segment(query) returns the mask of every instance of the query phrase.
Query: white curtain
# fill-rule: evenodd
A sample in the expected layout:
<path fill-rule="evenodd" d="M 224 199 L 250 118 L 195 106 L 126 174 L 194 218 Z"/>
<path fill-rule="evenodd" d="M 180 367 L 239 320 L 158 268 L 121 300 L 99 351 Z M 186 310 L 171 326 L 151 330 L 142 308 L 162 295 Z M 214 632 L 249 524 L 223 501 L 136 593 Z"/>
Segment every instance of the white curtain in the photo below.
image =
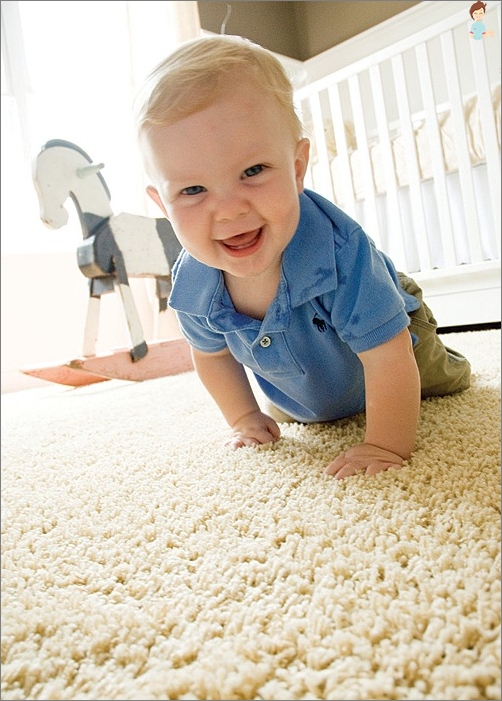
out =
<path fill-rule="evenodd" d="M 138 87 L 151 69 L 181 42 L 201 34 L 197 2 L 133 0 L 74 0 L 70 2 L 29 0 L 2 0 L 2 254 L 70 250 L 82 239 L 77 217 L 71 212 L 68 227 L 53 233 L 42 225 L 38 217 L 38 204 L 31 177 L 31 164 L 42 145 L 49 139 L 59 138 L 74 142 L 86 151 L 93 160 L 106 164 L 102 173 L 110 188 L 114 213 L 123 211 L 156 216 L 144 194 L 144 184 L 135 141 L 132 114 L 133 99 Z M 74 209 L 70 201 L 68 210 Z"/>

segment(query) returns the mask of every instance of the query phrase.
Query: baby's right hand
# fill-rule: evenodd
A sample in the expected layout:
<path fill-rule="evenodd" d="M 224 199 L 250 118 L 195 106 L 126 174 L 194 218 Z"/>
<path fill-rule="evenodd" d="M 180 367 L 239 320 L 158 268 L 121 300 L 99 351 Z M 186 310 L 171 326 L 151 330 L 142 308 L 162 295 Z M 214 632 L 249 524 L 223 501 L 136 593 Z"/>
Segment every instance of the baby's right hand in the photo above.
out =
<path fill-rule="evenodd" d="M 280 437 L 280 430 L 278 424 L 270 417 L 264 413 L 258 410 L 250 413 L 242 417 L 232 426 L 233 436 L 225 445 L 235 450 L 242 447 L 264 444 L 270 442 L 276 442 Z"/>

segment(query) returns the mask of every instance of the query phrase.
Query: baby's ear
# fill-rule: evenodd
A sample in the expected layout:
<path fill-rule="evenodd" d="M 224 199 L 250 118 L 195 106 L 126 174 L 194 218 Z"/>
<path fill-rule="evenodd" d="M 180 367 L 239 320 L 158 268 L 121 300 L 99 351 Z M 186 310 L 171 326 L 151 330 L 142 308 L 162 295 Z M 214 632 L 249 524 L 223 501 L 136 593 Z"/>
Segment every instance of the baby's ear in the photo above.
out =
<path fill-rule="evenodd" d="M 146 191 L 149 196 L 158 206 L 167 218 L 169 219 L 169 216 L 163 204 L 159 194 L 156 188 L 150 185 L 146 187 Z"/>
<path fill-rule="evenodd" d="M 303 138 L 296 144 L 295 157 L 295 171 L 297 187 L 299 193 L 303 191 L 304 187 L 304 180 L 309 160 L 310 142 L 308 138 Z"/>

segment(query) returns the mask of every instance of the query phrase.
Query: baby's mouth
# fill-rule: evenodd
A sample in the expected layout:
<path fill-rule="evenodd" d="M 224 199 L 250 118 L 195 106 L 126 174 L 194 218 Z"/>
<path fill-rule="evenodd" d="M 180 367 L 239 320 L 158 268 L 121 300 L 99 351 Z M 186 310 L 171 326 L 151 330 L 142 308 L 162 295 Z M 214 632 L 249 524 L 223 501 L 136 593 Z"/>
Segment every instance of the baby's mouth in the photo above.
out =
<path fill-rule="evenodd" d="M 256 244 L 262 233 L 262 228 L 260 228 L 234 236 L 221 242 L 225 247 L 235 251 L 244 250 L 251 247 Z"/>

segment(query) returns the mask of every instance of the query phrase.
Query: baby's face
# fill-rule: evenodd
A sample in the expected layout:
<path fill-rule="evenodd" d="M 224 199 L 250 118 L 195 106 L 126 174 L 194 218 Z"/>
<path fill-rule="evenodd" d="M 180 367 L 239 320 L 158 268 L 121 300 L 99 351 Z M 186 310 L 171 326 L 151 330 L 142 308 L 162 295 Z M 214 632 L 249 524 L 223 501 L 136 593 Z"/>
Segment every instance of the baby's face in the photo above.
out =
<path fill-rule="evenodd" d="M 142 145 L 154 187 L 147 190 L 170 220 L 183 247 L 197 260 L 237 277 L 252 277 L 276 273 L 284 250 L 293 236 L 299 220 L 299 198 L 308 161 L 309 142 L 305 139 L 295 144 L 290 127 L 275 99 L 247 81 L 238 82 L 237 78 L 211 106 L 167 126 L 152 128 L 142 136 Z"/>

